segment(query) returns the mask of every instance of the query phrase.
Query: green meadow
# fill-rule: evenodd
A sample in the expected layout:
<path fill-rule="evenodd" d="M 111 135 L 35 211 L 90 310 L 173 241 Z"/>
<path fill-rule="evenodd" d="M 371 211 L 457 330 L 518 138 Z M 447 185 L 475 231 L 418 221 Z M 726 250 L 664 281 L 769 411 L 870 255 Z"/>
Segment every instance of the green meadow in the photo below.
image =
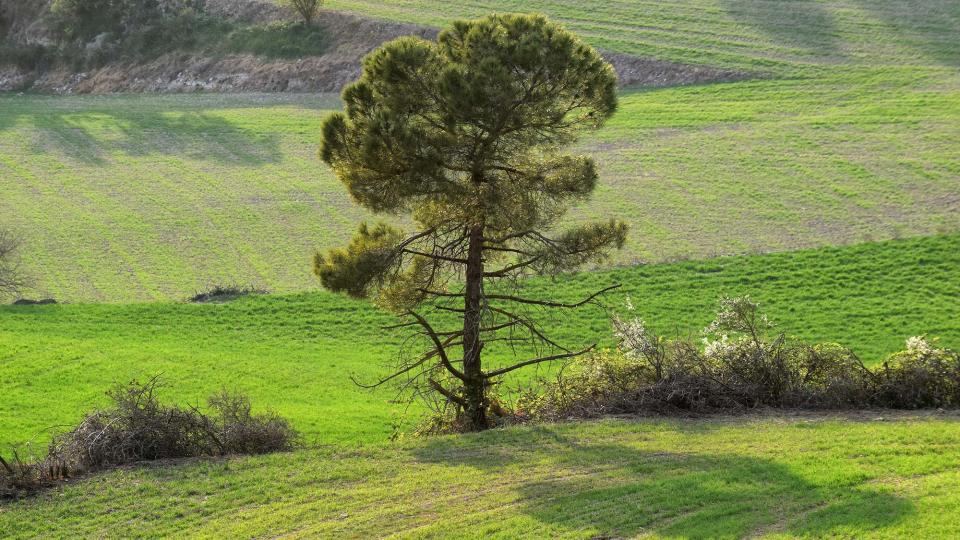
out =
<path fill-rule="evenodd" d="M 0 537 L 610 538 L 947 538 L 960 536 L 960 422 L 955 412 L 774 413 L 693 419 L 622 419 L 500 429 L 478 434 L 418 439 L 406 435 L 425 410 L 398 398 L 396 387 L 362 390 L 351 379 L 369 383 L 387 372 L 402 350 L 403 334 L 381 329 L 396 319 L 368 304 L 321 291 L 310 267 L 314 251 L 342 244 L 366 215 L 316 157 L 321 118 L 341 105 L 333 94 L 155 95 L 60 96 L 0 94 L 0 222 L 20 232 L 31 297 L 55 297 L 58 306 L 0 306 L 0 454 L 28 440 L 36 450 L 105 399 L 104 391 L 118 383 L 161 375 L 165 400 L 192 405 L 224 387 L 245 392 L 257 410 L 273 409 L 303 433 L 305 448 L 289 454 L 141 464 L 87 477 L 24 500 L 0 503 Z M 610 310 L 626 314 L 627 298 L 652 329 L 669 336 L 698 336 L 723 295 L 750 294 L 780 330 L 805 340 L 842 343 L 874 367 L 916 334 L 939 338 L 940 346 L 960 349 L 960 3 L 950 0 L 907 2 L 888 0 L 617 0 L 606 2 L 559 0 L 328 0 L 326 8 L 389 20 L 438 26 L 495 11 L 543 12 L 603 50 L 749 73 L 740 82 L 622 90 L 619 110 L 607 125 L 576 143 L 598 161 L 602 181 L 591 201 L 569 211 L 568 222 L 619 217 L 631 223 L 630 243 L 605 266 L 522 284 L 529 296 L 573 301 L 612 283 L 622 287 L 604 296 L 604 306 L 548 316 L 545 327 L 566 344 L 612 346 Z M 271 292 L 220 304 L 189 304 L 184 299 L 215 284 L 251 285 Z M 505 395 L 553 372 L 522 369 L 503 382 Z M 504 362 L 512 351 L 490 346 L 491 362 Z"/>
<path fill-rule="evenodd" d="M 257 406 L 271 408 L 289 418 L 312 444 L 385 442 L 396 424 L 408 431 L 419 419 L 423 409 L 396 401 L 396 388 L 386 386 L 372 393 L 356 386 L 349 377 L 370 383 L 387 372 L 406 334 L 381 331 L 396 319 L 362 302 L 322 292 L 276 296 L 253 296 L 225 304 L 152 303 L 142 304 L 82 304 L 47 306 L 9 306 L 0 308 L 0 377 L 5 391 L 0 404 L 0 444 L 48 440 L 50 428 L 78 421 L 81 412 L 101 402 L 104 391 L 116 383 L 160 375 L 172 386 L 165 392 L 170 400 L 195 404 L 223 387 L 246 392 Z M 750 294 L 783 331 L 808 340 L 839 342 L 853 349 L 868 364 L 878 364 L 886 355 L 902 349 L 907 337 L 924 334 L 941 339 L 942 345 L 956 348 L 960 342 L 960 234 L 757 256 L 743 256 L 583 273 L 554 280 L 537 280 L 527 285 L 529 296 L 575 300 L 612 283 L 623 287 L 604 298 L 608 307 L 625 315 L 628 295 L 638 315 L 664 335 L 696 336 L 710 321 L 718 300 L 724 294 Z M 588 308 L 547 317 L 545 328 L 570 346 L 598 343 L 613 346 L 609 317 L 603 308 Z M 536 377 L 530 369 L 504 382 L 507 391 Z M 510 350 L 491 348 L 493 357 L 505 360 Z"/>
<path fill-rule="evenodd" d="M 960 229 L 960 210 L 956 187 L 960 173 L 960 47 L 950 22 L 960 18 L 956 2 L 925 2 L 923 8 L 909 9 L 892 2 L 752 2 L 703 0 L 689 3 L 611 2 L 598 7 L 579 2 L 333 2 L 330 7 L 399 20 L 439 25 L 459 16 L 475 16 L 495 10 L 540 10 L 556 18 L 594 44 L 614 51 L 749 71 L 756 80 L 687 87 L 627 89 L 622 93 L 620 111 L 602 131 L 586 134 L 579 146 L 600 163 L 601 184 L 592 201 L 570 212 L 570 222 L 615 215 L 632 222 L 629 246 L 614 263 L 654 262 L 855 243 L 952 232 Z M 26 236 L 25 262 L 38 291 L 68 301 L 133 301 L 178 299 L 214 283 L 247 283 L 284 293 L 313 287 L 308 261 L 315 249 L 343 243 L 359 219 L 367 219 L 316 157 L 320 118 L 340 106 L 336 95 L 254 95 L 0 96 L 0 173 L 5 189 L 0 212 Z"/>

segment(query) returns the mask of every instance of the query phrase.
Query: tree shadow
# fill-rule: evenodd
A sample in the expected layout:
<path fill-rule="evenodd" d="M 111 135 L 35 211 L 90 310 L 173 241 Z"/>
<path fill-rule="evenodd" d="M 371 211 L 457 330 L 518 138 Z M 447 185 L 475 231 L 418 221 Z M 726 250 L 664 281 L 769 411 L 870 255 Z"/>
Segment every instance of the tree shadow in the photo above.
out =
<path fill-rule="evenodd" d="M 817 537 L 852 531 L 867 531 L 893 524 L 915 511 L 911 502 L 892 494 L 854 484 L 835 482 L 817 484 L 802 477 L 785 465 L 768 459 L 741 455 L 646 451 L 623 443 L 602 442 L 610 437 L 573 439 L 551 428 L 542 427 L 497 434 L 496 439 L 464 445 L 456 439 L 437 439 L 412 451 L 418 462 L 475 467 L 494 474 L 506 469 L 530 476 L 518 488 L 521 511 L 552 528 L 589 533 L 598 538 L 628 537 L 653 532 L 667 536 L 692 537 L 740 537 L 761 533 L 787 532 Z M 695 430 L 709 429 L 702 423 L 693 423 Z"/>
<path fill-rule="evenodd" d="M 883 31 L 895 34 L 897 43 L 917 50 L 944 66 L 955 67 L 960 66 L 960 40 L 957 35 L 960 30 L 960 3 L 952 0 L 932 0 L 925 2 L 912 2 L 873 0 L 858 0 L 857 5 L 885 25 Z"/>
<path fill-rule="evenodd" d="M 281 161 L 282 157 L 278 137 L 273 134 L 257 132 L 242 128 L 219 116 L 201 111 L 180 111 L 172 112 L 156 111 L 116 112 L 100 109 L 87 109 L 73 112 L 58 109 L 33 113 L 18 111 L 0 112 L 0 132 L 24 126 L 25 131 L 35 130 L 36 134 L 29 143 L 33 153 L 58 153 L 72 160 L 89 165 L 104 165 L 111 154 L 117 153 L 137 157 L 158 154 L 235 165 L 254 166 Z"/>
<path fill-rule="evenodd" d="M 778 45 L 798 47 L 811 56 L 842 56 L 839 46 L 833 15 L 820 3 L 808 0 L 801 0 L 782 2 L 771 2 L 767 0 L 721 0 L 724 11 L 736 20 L 758 30 L 774 40 Z"/>

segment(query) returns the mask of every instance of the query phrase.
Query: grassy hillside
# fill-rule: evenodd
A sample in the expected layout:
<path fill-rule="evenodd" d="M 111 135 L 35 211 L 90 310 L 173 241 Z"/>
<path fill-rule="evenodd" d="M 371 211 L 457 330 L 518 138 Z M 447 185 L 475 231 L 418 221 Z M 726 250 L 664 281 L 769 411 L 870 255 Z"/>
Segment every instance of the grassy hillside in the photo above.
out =
<path fill-rule="evenodd" d="M 502 10 L 545 11 L 596 45 L 617 51 L 752 71 L 763 78 L 746 82 L 624 92 L 620 111 L 605 130 L 587 137 L 580 146 L 599 160 L 603 180 L 594 201 L 571 213 L 571 221 L 616 215 L 633 222 L 630 245 L 616 262 L 655 261 L 841 244 L 960 231 L 960 42 L 955 35 L 960 12 L 957 2 L 938 0 L 912 8 L 900 2 L 712 0 L 688 2 L 441 2 L 369 2 L 337 0 L 330 7 L 399 20 L 441 25 L 453 18 Z M 0 215 L 26 235 L 25 262 L 40 292 L 75 301 L 123 301 L 179 298 L 212 282 L 241 281 L 283 292 L 310 288 L 309 258 L 314 248 L 342 243 L 362 214 L 315 156 L 320 118 L 340 105 L 336 97 L 303 95 L 50 97 L 0 95 Z"/>
<path fill-rule="evenodd" d="M 960 44 L 952 36 L 960 19 L 960 6 L 950 0 L 930 0 L 916 6 L 895 0 L 798 0 L 787 3 L 771 0 L 613 0 L 602 2 L 581 2 L 570 0 L 481 0 L 467 3 L 447 0 L 330 0 L 329 7 L 388 19 L 441 26 L 456 18 L 479 17 L 492 12 L 541 12 L 561 22 L 597 46 L 616 51 L 695 64 L 748 69 L 779 74 L 846 72 L 851 65 L 877 69 L 888 66 L 941 67 L 956 66 L 960 60 Z"/>
<path fill-rule="evenodd" d="M 237 538 L 275 536 L 342 538 L 653 538 L 742 537 L 943 538 L 960 536 L 960 496 L 955 487 L 960 478 L 960 423 L 954 418 L 878 422 L 871 414 L 860 421 L 824 421 L 801 417 L 744 421 L 674 421 L 608 422 L 498 431 L 472 436 L 421 440 L 357 449 L 328 448 L 253 458 L 197 461 L 129 468 L 75 483 L 41 496 L 0 507 L 0 537 L 129 537 L 192 536 Z"/>
<path fill-rule="evenodd" d="M 0 216 L 25 235 L 24 263 L 39 292 L 74 301 L 120 301 L 181 298 L 214 282 L 244 282 L 283 292 L 314 286 L 308 263 L 315 248 L 341 244 L 364 215 L 315 156 L 320 117 L 338 104 L 332 96 L 192 96 L 0 97 Z M 825 107 L 804 84 L 765 81 L 627 93 L 611 125 L 582 144 L 600 160 L 603 181 L 593 201 L 570 215 L 572 220 L 618 215 L 634 224 L 629 245 L 616 262 L 651 261 L 742 252 L 778 250 L 953 231 L 960 228 L 958 207 L 960 101 L 895 89 L 883 103 L 837 90 L 835 107 Z M 762 97 L 771 91 L 783 96 L 790 109 L 775 108 Z M 890 120 L 884 111 L 900 111 L 902 118 Z"/>
<path fill-rule="evenodd" d="M 300 295 L 251 297 L 222 305 L 176 303 L 0 307 L 0 418 L 0 446 L 32 439 L 46 440 L 49 427 L 70 424 L 98 401 L 113 383 L 161 374 L 173 387 L 166 391 L 168 399 L 194 403 L 224 386 L 248 392 L 256 406 L 272 408 L 291 419 L 310 441 L 341 443 L 384 441 L 391 432 L 391 424 L 404 420 L 408 429 L 422 411 L 416 406 L 405 413 L 390 387 L 370 393 L 353 385 L 350 375 L 367 382 L 384 373 L 397 351 L 400 336 L 383 333 L 379 327 L 394 320 L 363 303 L 320 292 Z M 624 284 L 622 292 L 607 297 L 612 308 L 622 309 L 624 295 L 629 295 L 641 316 L 657 330 L 668 334 L 698 332 L 710 321 L 720 295 L 750 293 L 780 327 L 809 340 L 838 341 L 852 347 L 870 364 L 903 347 L 906 337 L 924 333 L 940 337 L 944 346 L 960 347 L 960 235 L 954 235 L 760 256 L 746 256 L 668 264 L 584 274 L 530 283 L 531 293 L 571 300 L 615 281 Z M 547 327 L 568 344 L 611 343 L 610 326 L 602 309 L 553 316 Z M 506 352 L 492 347 L 487 351 L 502 358 Z"/>

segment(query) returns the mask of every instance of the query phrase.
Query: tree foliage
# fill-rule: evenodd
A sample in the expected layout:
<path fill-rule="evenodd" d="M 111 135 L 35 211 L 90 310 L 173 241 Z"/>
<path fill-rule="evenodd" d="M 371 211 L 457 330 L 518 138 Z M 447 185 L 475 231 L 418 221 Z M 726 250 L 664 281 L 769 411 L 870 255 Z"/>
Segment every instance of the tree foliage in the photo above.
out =
<path fill-rule="evenodd" d="M 454 23 L 433 42 L 409 36 L 389 42 L 365 58 L 361 78 L 343 91 L 345 110 L 324 120 L 320 154 L 359 205 L 378 213 L 411 216 L 417 230 L 410 234 L 386 224 L 362 225 L 348 247 L 316 255 L 315 271 L 326 288 L 361 298 L 372 297 L 384 307 L 399 313 L 427 344 L 425 353 L 404 359 L 387 381 L 403 375 L 415 390 L 439 393 L 460 411 L 470 429 L 488 427 L 488 390 L 503 374 L 527 365 L 575 356 L 589 349 L 568 348 L 551 339 L 537 319 L 542 308 L 572 309 L 594 301 L 597 295 L 575 302 L 521 297 L 518 283 L 523 276 L 561 273 L 604 259 L 609 249 L 623 246 L 627 225 L 615 220 L 588 224 L 554 233 L 569 205 L 585 200 L 595 188 L 599 176 L 592 158 L 563 153 L 582 130 L 599 127 L 617 108 L 615 72 L 594 49 L 543 16 L 507 14 Z M 485 344 L 497 341 L 533 344 L 536 356 L 505 367 L 485 371 L 480 356 Z M 456 329 L 441 329 L 430 323 L 437 314 L 453 312 L 463 323 Z"/>
<path fill-rule="evenodd" d="M 103 33 L 118 35 L 141 31 L 161 21 L 174 19 L 186 13 L 195 13 L 204 11 L 206 0 L 54 0 L 51 11 L 55 28 L 66 39 L 88 41 Z"/>

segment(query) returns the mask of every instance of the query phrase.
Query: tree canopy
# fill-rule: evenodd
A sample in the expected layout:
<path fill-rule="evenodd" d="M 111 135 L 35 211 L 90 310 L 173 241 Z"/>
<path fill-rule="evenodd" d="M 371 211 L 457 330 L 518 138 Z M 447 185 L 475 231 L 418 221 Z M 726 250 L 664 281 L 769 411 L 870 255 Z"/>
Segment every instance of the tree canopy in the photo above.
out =
<path fill-rule="evenodd" d="M 597 185 L 598 173 L 592 158 L 563 153 L 582 130 L 600 127 L 617 109 L 616 74 L 597 51 L 543 16 L 508 14 L 454 23 L 433 42 L 409 36 L 388 42 L 365 58 L 360 79 L 343 90 L 344 112 L 330 115 L 322 125 L 321 155 L 358 204 L 376 213 L 409 216 L 417 229 L 407 233 L 389 224 L 362 225 L 348 246 L 316 255 L 315 270 L 326 288 L 361 298 L 374 297 L 379 304 L 402 315 L 427 343 L 424 354 L 405 360 L 387 380 L 400 376 L 441 394 L 460 411 L 467 427 L 481 430 L 489 425 L 489 389 L 500 375 L 526 365 L 574 356 L 590 349 L 572 349 L 553 341 L 526 308 L 575 308 L 592 301 L 596 295 L 573 303 L 519 296 L 517 286 L 523 276 L 562 273 L 605 258 L 608 249 L 622 247 L 628 227 L 615 219 L 557 231 L 562 217 L 570 205 L 586 199 Z M 480 356 L 485 343 L 528 341 L 538 343 L 546 353 L 499 369 L 484 370 Z M 429 315 L 454 312 L 464 323 L 456 329 L 433 328 Z"/>

